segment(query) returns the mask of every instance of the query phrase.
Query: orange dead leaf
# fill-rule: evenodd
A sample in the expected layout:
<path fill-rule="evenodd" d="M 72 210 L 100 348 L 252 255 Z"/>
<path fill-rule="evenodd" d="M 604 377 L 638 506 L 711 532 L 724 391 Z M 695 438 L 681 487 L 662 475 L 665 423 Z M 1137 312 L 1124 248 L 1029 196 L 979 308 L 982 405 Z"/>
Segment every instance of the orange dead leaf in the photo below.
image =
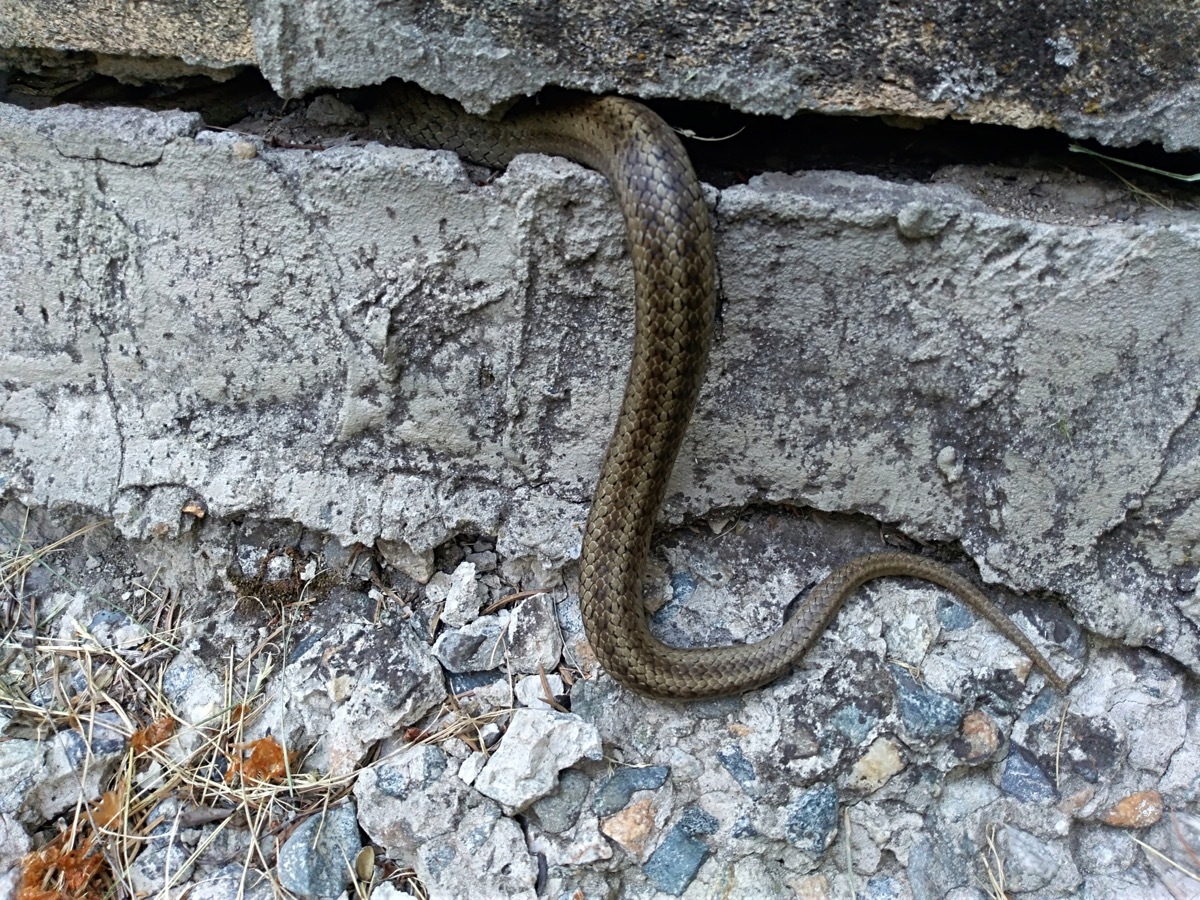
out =
<path fill-rule="evenodd" d="M 295 758 L 295 751 L 288 753 L 285 759 L 284 750 L 274 737 L 269 736 L 246 743 L 235 745 L 235 749 L 244 753 L 249 750 L 248 758 L 234 759 L 225 777 L 226 782 L 230 782 L 239 773 L 244 781 L 270 782 L 281 780 L 286 776 L 289 767 Z"/>
<path fill-rule="evenodd" d="M 90 837 L 84 840 L 79 847 L 69 850 L 65 847 L 74 832 L 66 831 L 39 850 L 30 852 L 22 859 L 22 877 L 16 896 L 17 900 L 55 900 L 62 897 L 71 900 L 98 900 L 106 894 L 101 886 L 92 882 L 105 866 L 105 858 L 99 853 L 91 853 L 93 842 Z"/>
<path fill-rule="evenodd" d="M 117 789 L 106 792 L 96 801 L 91 806 L 91 814 L 93 823 L 96 829 L 105 829 L 109 828 L 120 820 L 125 804 L 125 783 L 121 782 Z"/>
<path fill-rule="evenodd" d="M 139 755 L 147 750 L 164 742 L 172 736 L 175 726 L 175 720 L 168 716 L 164 716 L 136 732 L 131 739 L 131 745 L 135 755 Z"/>

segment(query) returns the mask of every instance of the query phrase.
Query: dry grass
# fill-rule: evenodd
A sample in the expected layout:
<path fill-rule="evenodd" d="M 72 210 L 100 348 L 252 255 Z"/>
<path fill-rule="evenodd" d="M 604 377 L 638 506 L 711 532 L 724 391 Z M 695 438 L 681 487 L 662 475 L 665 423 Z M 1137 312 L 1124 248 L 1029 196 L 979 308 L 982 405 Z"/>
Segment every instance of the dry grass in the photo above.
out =
<path fill-rule="evenodd" d="M 1008 900 L 1003 857 L 1000 852 L 995 839 L 997 826 L 991 823 L 987 829 L 986 837 L 988 849 L 987 853 L 981 853 L 981 857 L 987 878 L 987 883 L 986 887 L 988 895 L 993 900 Z"/>
<path fill-rule="evenodd" d="M 1136 838 L 1132 839 L 1144 852 L 1151 867 L 1157 874 L 1171 896 L 1189 900 L 1200 893 L 1200 819 L 1190 813 L 1172 812 L 1168 842 L 1172 853 L 1167 853 Z"/>
<path fill-rule="evenodd" d="M 271 736 L 248 740 L 248 732 L 262 709 L 264 688 L 275 667 L 265 641 L 243 658 L 225 660 L 222 704 L 206 721 L 190 722 L 174 709 L 163 689 L 163 675 L 176 650 L 179 610 L 170 597 L 141 585 L 145 608 L 137 618 L 145 631 L 136 646 L 108 646 L 76 622 L 65 628 L 57 609 L 43 610 L 26 587 L 33 567 L 45 567 L 55 588 L 81 589 L 51 565 L 54 556 L 103 523 L 95 523 L 40 547 L 30 546 L 25 529 L 6 528 L 9 545 L 0 556 L 0 600 L 5 606 L 6 626 L 1 646 L 0 715 L 8 717 L 8 736 L 48 740 L 74 730 L 89 748 L 73 813 L 43 827 L 39 846 L 23 859 L 18 900 L 96 900 L 136 896 L 129 872 L 139 856 L 165 825 L 175 841 L 183 829 L 202 828 L 204 836 L 183 865 L 168 873 L 156 896 L 178 896 L 193 865 L 212 853 L 227 830 L 241 829 L 244 834 L 228 844 L 243 847 L 239 896 L 267 885 L 275 897 L 291 897 L 274 876 L 275 850 L 306 818 L 322 815 L 350 791 L 358 772 L 338 777 L 299 770 L 300 754 Z M 114 728 L 128 741 L 125 755 L 95 801 L 88 803 L 83 788 L 93 763 L 93 737 L 99 728 L 111 735 Z M 372 884 L 384 877 L 423 897 L 416 875 L 384 860 L 356 878 L 355 895 L 366 897 Z M 481 719 L 446 710 L 422 741 L 458 736 L 478 738 Z M 169 818 L 160 810 L 177 809 Z"/>

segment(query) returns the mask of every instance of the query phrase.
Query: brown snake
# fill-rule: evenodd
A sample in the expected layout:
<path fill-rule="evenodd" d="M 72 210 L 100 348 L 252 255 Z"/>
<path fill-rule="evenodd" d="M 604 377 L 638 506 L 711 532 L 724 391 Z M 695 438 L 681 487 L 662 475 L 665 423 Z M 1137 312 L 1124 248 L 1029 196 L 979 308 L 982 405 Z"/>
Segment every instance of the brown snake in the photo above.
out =
<path fill-rule="evenodd" d="M 636 312 L 632 362 L 622 405 L 600 474 L 582 545 L 579 588 L 586 634 L 601 664 L 618 681 L 641 694 L 670 699 L 696 699 L 734 694 L 761 686 L 787 673 L 830 622 L 843 601 L 865 581 L 886 576 L 908 576 L 943 586 L 993 625 L 1028 656 L 1061 691 L 1067 684 L 1027 637 L 980 589 L 948 567 L 920 556 L 895 552 L 865 554 L 838 567 L 812 590 L 803 605 L 774 635 L 753 644 L 685 649 L 666 646 L 649 632 L 643 607 L 642 584 L 655 521 L 702 382 L 716 305 L 715 254 L 709 215 L 700 185 L 678 136 L 655 113 L 635 102 L 618 97 L 580 98 L 525 108 L 499 122 L 469 117 L 451 102 L 415 91 L 388 115 L 392 122 L 418 145 L 455 151 L 472 162 L 502 168 L 519 152 L 541 152 L 568 157 L 607 176 L 625 220 L 635 276 Z"/>

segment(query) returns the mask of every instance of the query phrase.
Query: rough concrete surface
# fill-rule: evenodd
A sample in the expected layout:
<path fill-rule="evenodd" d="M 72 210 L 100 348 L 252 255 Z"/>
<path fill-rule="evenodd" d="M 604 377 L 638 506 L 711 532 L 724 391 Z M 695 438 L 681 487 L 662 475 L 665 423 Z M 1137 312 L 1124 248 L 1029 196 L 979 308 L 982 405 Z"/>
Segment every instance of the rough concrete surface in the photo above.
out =
<path fill-rule="evenodd" d="M 1149 140 L 1173 148 L 1200 148 L 1200 96 L 1194 78 L 1200 50 L 1200 13 L 1188 0 L 1172 0 L 1119 6 L 1059 0 L 1039 3 L 846 3 L 824 0 L 800 3 L 678 0 L 656 6 L 652 16 L 639 4 L 507 2 L 418 4 L 397 15 L 393 4 L 376 0 L 249 0 L 261 68 L 280 94 L 297 97 L 317 88 L 376 84 L 392 76 L 416 81 L 428 90 L 458 98 L 475 112 L 551 85 L 636 96 L 710 100 L 750 112 L 789 116 L 799 111 L 959 118 L 1022 127 L 1046 127 L 1120 146 Z"/>
<path fill-rule="evenodd" d="M 1149 862 L 1123 882 L 1110 861 L 1133 846 L 1103 819 L 1124 798 L 1155 789 L 1174 810 L 1196 802 L 1194 675 L 1200 671 L 1195 551 L 1200 538 L 1200 320 L 1194 287 L 1200 244 L 1194 209 L 1168 210 L 1069 173 L 956 167 L 921 185 L 838 172 L 766 175 L 709 195 L 716 225 L 724 304 L 704 392 L 671 486 L 650 580 L 656 627 L 672 640 L 705 643 L 760 638 L 778 626 L 787 604 L 833 564 L 887 539 L 955 543 L 1063 672 L 1083 678 L 1073 693 L 1062 784 L 1056 778 L 1060 707 L 1016 652 L 929 587 L 889 583 L 852 602 L 796 675 L 744 698 L 677 707 L 633 698 L 602 675 L 575 683 L 570 712 L 598 730 L 607 759 L 569 766 L 520 823 L 469 783 L 481 762 L 455 741 L 391 757 L 355 788 L 361 822 L 375 842 L 411 860 L 436 896 L 455 896 L 471 878 L 505 896 L 710 896 L 828 895 L 861 883 L 869 896 L 936 896 L 973 887 L 987 827 L 998 827 L 1014 888 L 1047 897 L 1155 894 Z M 0 105 L 0 286 L 0 485 L 7 500 L 57 516 L 111 515 L 111 544 L 162 566 L 157 576 L 189 596 L 209 591 L 235 559 L 247 577 L 281 545 L 353 569 L 337 545 L 362 545 L 421 583 L 471 561 L 491 601 L 519 588 L 554 587 L 550 627 L 565 632 L 567 660 L 593 677 L 579 629 L 572 560 L 627 368 L 632 290 L 620 217 L 601 177 L 564 161 L 525 156 L 495 178 L 442 154 L 372 144 L 275 150 L 245 136 L 204 130 L 194 114 L 61 107 L 33 112 Z M 381 598 L 328 596 L 305 646 L 317 684 L 292 687 L 273 727 L 321 744 L 313 759 L 345 763 L 384 706 L 358 654 L 376 640 Z M 447 818 L 366 822 L 361 811 L 420 798 Z M 609 807 L 614 764 L 665 768 L 670 776 L 632 785 Z M 451 677 L 454 692 L 507 692 L 506 678 L 484 683 Z M 424 641 L 399 640 L 417 672 L 433 662 Z M 507 633 L 508 609 L 465 625 Z M 843 876 L 836 841 L 853 842 L 854 872 Z M 409 623 L 425 639 L 434 628 L 427 608 Z M 224 651 L 196 643 L 191 664 Z M 349 722 L 337 720 L 344 697 L 357 697 Z M 334 620 L 353 606 L 344 641 Z"/>
<path fill-rule="evenodd" d="M 254 63 L 255 57 L 246 5 L 238 0 L 157 0 L 153 3 L 112 0 L 0 0 L 0 48 L 19 48 L 70 51 L 86 51 L 106 57 L 177 59 L 186 64 L 213 70 Z"/>
<path fill-rule="evenodd" d="M 97 54 L 99 68 L 123 80 L 146 78 L 146 61 L 155 61 L 159 78 L 171 74 L 164 64 L 173 59 L 210 70 L 257 63 L 280 94 L 296 98 L 320 88 L 358 87 L 401 77 L 460 100 L 477 113 L 553 84 L 593 92 L 712 101 L 747 112 L 789 116 L 801 111 L 962 119 L 1028 128 L 1041 127 L 1118 146 L 1150 141 L 1172 149 L 1200 148 L 1200 92 L 1193 77 L 1200 60 L 1200 12 L 1187 0 L 1160 0 L 1138 4 L 1089 4 L 1066 0 L 1038 3 L 844 3 L 822 0 L 800 3 L 674 0 L 655 5 L 653 15 L 642 5 L 566 2 L 393 3 L 386 0 L 209 0 L 197 3 L 136 3 L 0 0 L 0 59 L 17 47 Z"/>
<path fill-rule="evenodd" d="M 288 519 L 352 543 L 385 542 L 421 572 L 433 549 L 459 531 L 499 535 L 501 553 L 560 567 L 572 559 L 627 367 L 631 287 L 620 220 L 601 177 L 563 161 L 525 156 L 491 183 L 477 187 L 454 156 L 371 145 L 318 152 L 267 150 L 239 159 L 235 136 L 201 130 L 195 116 L 62 108 L 35 113 L 4 107 L 4 275 L 13 309 L 5 330 L 3 417 L 9 493 L 35 505 L 73 504 L 113 515 L 128 537 L 173 536 L 188 525 L 184 501 L 202 499 L 211 515 Z M 1061 221 L 1005 213 L 986 202 L 992 173 L 950 172 L 956 184 L 906 185 L 846 174 L 767 175 L 714 195 L 724 306 L 706 385 L 665 506 L 668 520 L 764 501 L 866 513 L 923 540 L 959 540 L 990 581 L 1061 594 L 1086 627 L 1133 644 L 1149 644 L 1200 670 L 1194 603 L 1200 324 L 1193 287 L 1200 237 L 1189 213 L 1150 212 L 1119 222 L 1070 178 L 1020 175 Z"/>

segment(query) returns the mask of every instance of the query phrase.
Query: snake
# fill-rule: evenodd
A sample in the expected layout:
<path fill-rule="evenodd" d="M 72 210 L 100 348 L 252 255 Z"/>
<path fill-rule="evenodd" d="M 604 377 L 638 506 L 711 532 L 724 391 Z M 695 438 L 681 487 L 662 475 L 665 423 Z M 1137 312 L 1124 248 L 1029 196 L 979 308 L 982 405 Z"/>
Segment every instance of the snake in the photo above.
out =
<path fill-rule="evenodd" d="M 602 463 L 584 532 L 579 561 L 579 594 L 584 631 L 599 663 L 615 680 L 638 694 L 665 700 L 694 700 L 735 695 L 767 685 L 791 671 L 830 623 L 841 605 L 865 582 L 884 577 L 910 577 L 945 588 L 992 625 L 1025 654 L 1057 689 L 1065 691 L 1068 685 L 1022 630 L 972 582 L 942 563 L 912 553 L 889 551 L 864 554 L 836 567 L 809 591 L 802 604 L 771 636 L 753 643 L 691 648 L 668 646 L 649 630 L 642 587 L 656 522 L 674 464 L 700 392 L 717 307 L 716 258 L 712 224 L 704 192 L 678 134 L 657 114 L 637 101 L 618 96 L 568 95 L 514 106 L 501 119 L 470 116 L 455 102 L 409 86 L 389 107 L 388 124 L 417 146 L 452 151 L 473 164 L 504 169 L 517 153 L 535 152 L 566 157 L 601 173 L 611 186 L 624 221 L 634 273 L 635 319 L 631 364 L 614 431 Z"/>

